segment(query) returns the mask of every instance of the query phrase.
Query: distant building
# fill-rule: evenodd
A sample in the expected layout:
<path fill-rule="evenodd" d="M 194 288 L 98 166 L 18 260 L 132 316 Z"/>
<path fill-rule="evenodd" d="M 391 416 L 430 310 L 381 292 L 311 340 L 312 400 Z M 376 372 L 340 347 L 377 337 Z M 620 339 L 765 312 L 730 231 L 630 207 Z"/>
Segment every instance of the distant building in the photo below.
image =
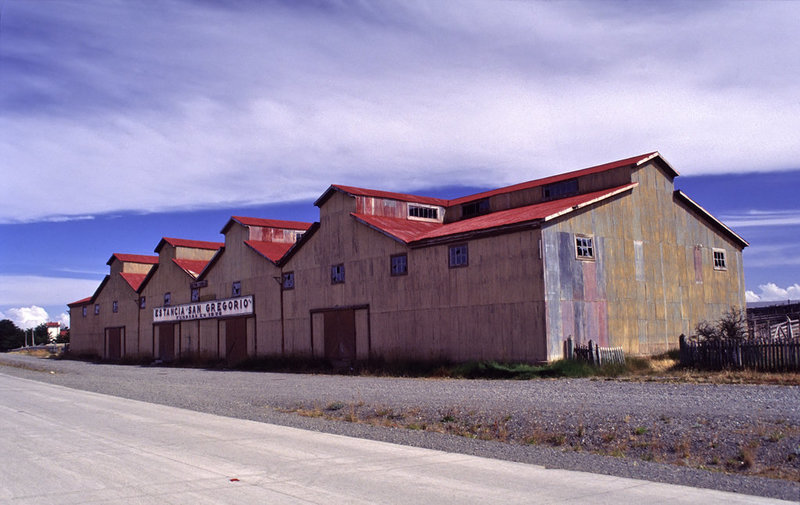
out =
<path fill-rule="evenodd" d="M 47 322 L 46 325 L 48 337 L 50 343 L 55 343 L 59 336 L 60 332 L 60 322 Z"/>
<path fill-rule="evenodd" d="M 787 300 L 783 302 L 760 302 L 747 304 L 747 320 L 749 335 L 754 338 L 761 339 L 775 339 L 785 337 L 800 337 L 800 301 Z"/>
<path fill-rule="evenodd" d="M 570 336 L 579 344 L 591 340 L 604 346 L 621 346 L 629 353 L 658 353 L 677 346 L 678 334 L 689 333 L 698 321 L 718 319 L 729 307 L 745 307 L 742 251 L 749 243 L 672 185 L 678 173 L 657 152 L 451 200 L 336 185 L 330 186 L 316 202 L 321 218 L 316 224 L 233 216 L 223 229 L 224 244 L 164 238 L 155 249 L 159 255 L 137 287 L 120 285 L 129 298 L 138 300 L 138 311 L 123 317 L 107 306 L 124 299 L 107 277 L 92 297 L 70 304 L 73 348 L 112 358 L 124 355 L 144 355 L 166 360 L 199 354 L 235 362 L 253 356 L 319 357 L 341 362 L 372 359 L 397 360 L 488 360 L 542 362 L 561 358 L 563 341 Z"/>

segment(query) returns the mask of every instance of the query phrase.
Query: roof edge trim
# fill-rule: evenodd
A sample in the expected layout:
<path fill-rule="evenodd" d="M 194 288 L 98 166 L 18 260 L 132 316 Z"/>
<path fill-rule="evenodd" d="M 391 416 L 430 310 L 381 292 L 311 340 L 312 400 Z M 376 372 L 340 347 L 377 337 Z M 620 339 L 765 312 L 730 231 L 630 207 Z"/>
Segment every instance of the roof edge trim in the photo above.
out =
<path fill-rule="evenodd" d="M 674 195 L 683 201 L 713 224 L 720 228 L 732 238 L 744 247 L 748 247 L 750 244 L 743 238 L 701 206 L 680 190 L 675 190 Z"/>

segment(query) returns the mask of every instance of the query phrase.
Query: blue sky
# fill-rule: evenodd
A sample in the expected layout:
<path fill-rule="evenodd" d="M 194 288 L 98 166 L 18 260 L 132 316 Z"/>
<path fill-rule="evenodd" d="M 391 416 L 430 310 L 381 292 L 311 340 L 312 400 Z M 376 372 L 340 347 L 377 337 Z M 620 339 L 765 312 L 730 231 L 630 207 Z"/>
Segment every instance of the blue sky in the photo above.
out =
<path fill-rule="evenodd" d="M 24 324 L 61 317 L 67 302 L 90 295 L 107 269 L 105 262 L 113 252 L 151 253 L 161 236 L 214 240 L 231 213 L 313 221 L 318 215 L 311 203 L 331 182 L 451 197 L 658 150 L 682 175 L 675 184 L 752 243 L 745 253 L 745 273 L 750 300 L 800 298 L 800 207 L 793 190 L 800 181 L 798 119 L 800 112 L 799 2 L 577 2 L 423 1 L 367 2 L 223 1 L 0 0 L 0 314 Z"/>

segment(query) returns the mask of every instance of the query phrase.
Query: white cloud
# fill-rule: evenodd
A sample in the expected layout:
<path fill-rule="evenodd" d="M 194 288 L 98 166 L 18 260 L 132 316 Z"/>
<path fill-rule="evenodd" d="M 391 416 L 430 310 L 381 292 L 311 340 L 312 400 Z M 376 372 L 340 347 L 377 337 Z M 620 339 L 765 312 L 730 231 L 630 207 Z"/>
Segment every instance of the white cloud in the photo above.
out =
<path fill-rule="evenodd" d="M 198 3 L 96 5 L 83 0 L 61 4 L 12 4 L 4 13 L 3 24 L 13 26 L 19 18 L 41 27 L 36 38 L 16 39 L 17 31 L 5 31 L 1 50 L 23 62 L 34 61 L 41 72 L 31 77 L 28 65 L 3 69 L 12 86 L 0 98 L 13 112 L 0 117 L 0 131 L 17 132 L 0 140 L 0 158 L 16 172 L 0 189 L 0 222 L 66 219 L 64 208 L 77 219 L 104 212 L 274 202 L 317 198 L 330 182 L 408 191 L 453 184 L 497 186 L 659 149 L 683 173 L 766 170 L 796 167 L 800 138 L 793 134 L 800 111 L 795 85 L 800 76 L 800 37 L 795 26 L 800 4 L 789 2 L 714 4 L 714 8 L 681 3 L 649 8 L 646 16 L 627 3 L 509 2 L 446 2 L 346 3 L 320 8 L 297 4 L 241 3 L 234 8 Z M 59 189 L 58 199 L 41 190 L 44 182 Z"/>
<path fill-rule="evenodd" d="M 67 312 L 63 312 L 58 316 L 57 320 L 61 325 L 62 329 L 70 326 L 70 317 L 68 313 Z"/>
<path fill-rule="evenodd" d="M 7 317 L 17 325 L 20 329 L 29 329 L 37 326 L 50 320 L 47 311 L 43 308 L 35 305 L 28 307 L 12 308 L 7 310 L 8 315 Z"/>
<path fill-rule="evenodd" d="M 99 281 L 83 279 L 21 275 L 8 275 L 0 274 L 0 306 L 19 306 L 29 304 L 43 306 L 63 305 L 92 295 L 99 285 Z"/>
<path fill-rule="evenodd" d="M 758 293 L 750 290 L 746 291 L 746 302 L 779 301 L 796 300 L 800 299 L 800 284 L 796 283 L 786 288 L 782 288 L 771 282 L 764 284 L 758 286 L 760 292 Z"/>

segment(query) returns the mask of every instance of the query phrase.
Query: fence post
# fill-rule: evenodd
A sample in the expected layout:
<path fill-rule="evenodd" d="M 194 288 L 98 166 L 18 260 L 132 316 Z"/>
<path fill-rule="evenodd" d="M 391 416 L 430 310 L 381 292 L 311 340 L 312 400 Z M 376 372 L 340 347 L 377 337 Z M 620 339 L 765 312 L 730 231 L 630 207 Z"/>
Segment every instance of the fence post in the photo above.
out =
<path fill-rule="evenodd" d="M 565 340 L 566 350 L 565 348 L 566 359 L 571 360 L 575 359 L 574 358 L 574 343 L 572 339 L 571 335 Z"/>

